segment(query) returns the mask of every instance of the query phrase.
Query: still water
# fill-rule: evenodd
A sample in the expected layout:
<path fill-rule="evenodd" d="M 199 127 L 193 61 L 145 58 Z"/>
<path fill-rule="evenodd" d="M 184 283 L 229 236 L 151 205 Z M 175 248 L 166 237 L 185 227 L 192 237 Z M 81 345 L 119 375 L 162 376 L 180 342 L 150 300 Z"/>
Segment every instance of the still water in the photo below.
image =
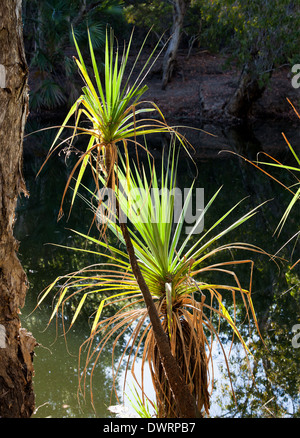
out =
<path fill-rule="evenodd" d="M 78 391 L 78 353 L 80 346 L 90 333 L 89 316 L 92 311 L 83 313 L 67 335 L 63 337 L 63 324 L 68 325 L 75 308 L 66 308 L 62 317 L 48 325 L 53 303 L 49 298 L 35 311 L 38 295 L 59 276 L 72 272 L 96 262 L 94 255 L 81 254 L 53 245 L 80 246 L 84 244 L 70 229 L 88 233 L 93 213 L 78 199 L 68 220 L 68 198 L 65 207 L 65 215 L 58 223 L 57 218 L 64 186 L 72 166 L 72 158 L 67 160 L 64 155 L 52 157 L 37 179 L 36 175 L 43 162 L 53 134 L 48 130 L 25 139 L 24 173 L 30 195 L 29 199 L 21 198 L 18 205 L 15 234 L 20 243 L 19 255 L 30 284 L 25 307 L 22 311 L 22 325 L 33 333 L 39 345 L 36 349 L 34 363 L 35 370 L 34 385 L 36 396 L 36 418 L 89 417 L 107 418 L 115 416 L 107 408 L 118 403 L 116 396 L 111 394 L 112 382 L 112 344 L 108 345 L 96 367 L 93 379 L 94 410 L 90 402 L 90 388 L 87 381 L 85 398 Z M 251 363 L 255 384 L 248 372 L 242 349 L 238 344 L 234 345 L 230 357 L 230 372 L 236 399 L 235 403 L 230 390 L 230 382 L 224 358 L 219 348 L 214 348 L 214 385 L 211 401 L 211 417 L 262 417 L 269 416 L 300 417 L 300 349 L 292 345 L 293 327 L 300 322 L 300 301 L 299 268 L 289 271 L 289 266 L 299 258 L 299 247 L 293 241 L 279 253 L 288 261 L 277 265 L 266 257 L 253 255 L 255 263 L 253 283 L 253 301 L 262 334 L 269 350 L 265 348 L 257 336 L 252 336 L 254 354 Z M 246 198 L 232 218 L 232 222 L 247 211 L 267 200 L 257 215 L 221 242 L 241 241 L 257 245 L 272 254 L 276 253 L 289 238 L 299 230 L 299 210 L 294 209 L 283 232 L 279 237 L 274 235 L 274 231 L 290 199 L 284 189 L 235 155 L 227 153 L 218 154 L 220 149 L 230 149 L 253 158 L 258 151 L 265 150 L 286 161 L 291 160 L 278 126 L 267 126 L 265 132 L 271 132 L 274 138 L 273 147 L 256 139 L 254 134 L 245 133 L 245 129 L 237 129 L 223 132 L 216 139 L 200 134 L 192 142 L 197 145 L 195 157 L 198 168 L 196 186 L 204 189 L 206 203 L 221 185 L 221 192 L 205 218 L 205 227 L 210 226 L 239 200 Z M 188 188 L 194 176 L 195 167 L 184 155 L 180 161 L 178 185 Z M 232 335 L 228 327 L 223 329 L 221 337 L 225 350 L 229 351 Z M 120 373 L 116 390 L 122 402 L 124 369 Z M 115 353 L 116 358 L 122 354 L 126 339 L 121 338 Z M 146 377 L 146 392 L 150 398 L 154 397 L 150 379 Z M 130 413 L 134 412 L 126 396 L 131 396 L 130 388 L 126 387 L 125 401 Z M 161 153 L 161 145 L 159 141 L 151 148 L 158 158 Z M 291 175 L 278 175 L 291 185 L 295 182 Z M 291 132 L 299 139 L 298 132 L 292 127 Z"/>

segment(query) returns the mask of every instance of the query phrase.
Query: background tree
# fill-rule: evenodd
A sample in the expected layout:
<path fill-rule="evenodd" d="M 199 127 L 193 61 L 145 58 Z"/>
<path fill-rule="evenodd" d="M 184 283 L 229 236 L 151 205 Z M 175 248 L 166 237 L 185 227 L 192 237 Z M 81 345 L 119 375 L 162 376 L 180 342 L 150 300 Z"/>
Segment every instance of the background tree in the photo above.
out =
<path fill-rule="evenodd" d="M 176 0 L 172 2 L 173 8 L 173 23 L 170 41 L 167 48 L 164 58 L 163 64 L 162 87 L 164 90 L 167 84 L 171 78 L 173 73 L 174 67 L 176 60 L 178 50 L 181 37 L 183 24 L 186 12 L 191 0 Z"/>
<path fill-rule="evenodd" d="M 32 385 L 33 366 L 32 359 L 35 341 L 31 334 L 21 327 L 19 316 L 19 309 L 23 307 L 28 286 L 26 276 L 17 256 L 18 243 L 13 236 L 13 231 L 16 203 L 20 192 L 26 193 L 22 172 L 23 132 L 28 110 L 28 102 L 27 83 L 28 71 L 23 46 L 21 2 L 16 0 L 2 0 L 0 7 L 0 103 L 1 107 L 0 126 L 0 272 L 0 417 L 11 418 L 30 417 L 34 409 L 34 395 Z"/>
<path fill-rule="evenodd" d="M 263 94 L 275 68 L 289 61 L 296 51 L 299 44 L 299 38 L 297 34 L 299 27 L 299 5 L 289 0 L 256 0 L 252 1 L 244 0 L 235 1 L 228 0 L 225 11 L 220 19 L 229 21 L 235 26 L 231 44 L 232 54 L 236 57 L 238 64 L 242 66 L 239 82 L 236 90 L 226 106 L 226 111 L 230 114 L 239 118 L 245 118 L 249 113 L 253 105 Z"/>
<path fill-rule="evenodd" d="M 186 14 L 190 5 L 192 0 L 157 1 L 159 0 L 148 1 L 130 0 L 126 2 L 125 15 L 129 23 L 132 23 L 144 28 L 148 29 L 152 28 L 153 32 L 159 37 L 165 33 L 164 40 L 167 46 L 163 60 L 162 73 L 162 88 L 165 89 L 173 74 L 177 58 L 177 54 L 181 40 L 184 22 Z"/>
<path fill-rule="evenodd" d="M 268 85 L 274 69 L 287 64 L 295 64 L 299 59 L 295 57 L 299 50 L 299 40 L 298 33 L 300 16 L 298 2 L 287 0 L 224 0 L 182 0 L 158 2 L 155 0 L 149 1 L 127 0 L 125 12 L 131 21 L 148 29 L 153 25 L 153 29 L 158 33 L 166 32 L 166 35 L 173 35 L 165 53 L 162 84 L 163 89 L 170 79 L 173 73 L 180 38 L 180 47 L 189 55 L 192 47 L 197 40 L 200 47 L 218 54 L 226 53 L 229 58 L 229 62 L 234 63 L 241 71 L 240 78 L 236 89 L 231 98 L 226 104 L 226 110 L 229 114 L 239 118 L 245 118 L 251 110 L 252 106 L 263 94 Z"/>
<path fill-rule="evenodd" d="M 88 26 L 97 53 L 100 57 L 103 53 L 106 25 L 110 25 L 117 29 L 124 29 L 126 26 L 123 14 L 122 1 L 118 0 L 110 0 L 90 2 L 83 0 L 50 0 L 43 2 L 35 0 L 24 0 L 23 10 L 25 39 L 26 43 L 26 53 L 30 70 L 30 110 L 49 110 L 70 104 L 78 97 L 80 90 L 75 78 L 77 70 L 72 57 L 75 53 L 73 47 L 72 26 L 78 40 L 83 46 L 88 47 L 86 30 Z"/>
<path fill-rule="evenodd" d="M 172 25 L 172 7 L 171 2 L 156 0 L 126 0 L 125 2 L 124 13 L 126 20 L 129 24 L 135 26 L 135 32 L 139 32 L 144 38 L 151 27 L 154 36 L 155 34 L 156 41 L 161 37 L 163 42 L 167 42 L 167 35 Z M 151 42 L 151 35 L 147 41 Z"/>

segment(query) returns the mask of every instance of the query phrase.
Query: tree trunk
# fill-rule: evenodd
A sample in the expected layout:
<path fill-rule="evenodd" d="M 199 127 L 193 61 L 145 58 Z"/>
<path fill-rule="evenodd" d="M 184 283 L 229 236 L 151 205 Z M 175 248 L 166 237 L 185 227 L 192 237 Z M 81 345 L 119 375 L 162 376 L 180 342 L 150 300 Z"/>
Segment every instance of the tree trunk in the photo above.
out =
<path fill-rule="evenodd" d="M 260 98 L 261 98 L 264 92 L 268 81 L 272 74 L 272 67 L 269 68 L 265 65 L 268 64 L 268 60 L 264 60 L 254 55 L 247 64 L 244 65 L 239 81 L 237 89 L 225 107 L 226 112 L 237 118 L 246 119 L 254 103 Z M 262 68 L 260 72 L 258 68 L 259 63 L 266 67 L 267 74 Z"/>
<path fill-rule="evenodd" d="M 1 0 L 0 7 L 0 105 L 1 109 L 0 118 L 0 418 L 23 418 L 30 417 L 34 409 L 34 396 L 32 384 L 33 368 L 32 360 L 33 352 L 36 343 L 32 335 L 21 328 L 19 313 L 24 304 L 27 288 L 27 278 L 17 256 L 18 244 L 13 235 L 14 217 L 18 195 L 22 192 L 26 194 L 26 189 L 22 174 L 22 159 L 24 127 L 28 111 L 28 102 L 27 83 L 28 71 L 24 53 L 21 8 L 22 0 Z"/>
<path fill-rule="evenodd" d="M 134 275 L 144 299 L 147 309 L 161 361 L 162 366 L 179 409 L 183 418 L 195 418 L 200 416 L 195 400 L 188 387 L 183 379 L 181 371 L 175 357 L 172 355 L 168 338 L 163 328 L 155 305 L 148 287 L 143 276 L 137 261 L 134 249 L 126 222 L 124 221 L 125 217 L 119 204 L 118 199 L 116 199 L 116 208 L 120 221 L 120 226 L 130 261 L 132 271 Z M 115 174 L 113 166 L 116 161 L 117 157 L 114 153 L 114 145 L 106 145 L 105 158 L 105 163 L 107 175 L 106 183 L 106 187 L 115 191 Z"/>
<path fill-rule="evenodd" d="M 169 384 L 178 408 L 181 418 L 200 418 L 201 414 L 198 410 L 194 396 L 190 392 L 189 388 L 183 378 L 182 371 L 179 366 L 176 359 L 172 354 L 168 338 L 163 328 L 155 305 L 150 292 L 138 265 L 134 250 L 126 224 L 121 222 L 120 225 L 125 242 L 133 273 L 134 274 L 143 296 L 148 312 L 149 317 L 152 325 L 154 335 L 162 366 Z"/>
<path fill-rule="evenodd" d="M 171 79 L 176 61 L 177 53 L 180 41 L 182 28 L 185 15 L 190 0 L 175 0 L 173 3 L 173 21 L 172 36 L 165 54 L 163 62 L 163 68 L 162 89 L 166 88 L 167 84 Z"/>

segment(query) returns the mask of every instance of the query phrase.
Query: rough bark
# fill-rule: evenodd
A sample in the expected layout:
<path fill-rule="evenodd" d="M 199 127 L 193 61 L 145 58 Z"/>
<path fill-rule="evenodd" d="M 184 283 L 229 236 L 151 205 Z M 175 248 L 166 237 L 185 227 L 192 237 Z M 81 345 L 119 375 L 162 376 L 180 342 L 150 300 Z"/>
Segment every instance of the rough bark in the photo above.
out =
<path fill-rule="evenodd" d="M 1 0 L 0 7 L 0 135 L 0 418 L 23 418 L 30 417 L 34 409 L 34 395 L 32 383 L 33 369 L 32 357 L 35 341 L 31 334 L 21 327 L 19 316 L 20 310 L 24 305 L 28 285 L 26 276 L 17 255 L 18 244 L 13 235 L 13 230 L 17 198 L 21 192 L 26 193 L 25 183 L 22 174 L 22 160 L 24 127 L 28 111 L 28 98 L 27 85 L 28 71 L 23 46 L 22 20 L 21 13 L 22 0 Z"/>
<path fill-rule="evenodd" d="M 152 325 L 154 335 L 161 361 L 162 366 L 165 372 L 168 381 L 182 417 L 185 418 L 195 418 L 200 416 L 195 400 L 184 380 L 183 381 L 182 373 L 176 360 L 172 354 L 167 336 L 163 328 L 155 305 L 150 292 L 141 271 L 136 258 L 134 249 L 126 223 L 124 214 L 121 209 L 118 200 L 116 200 L 116 208 L 119 214 L 120 222 L 120 226 L 130 261 L 132 270 L 142 294 L 147 308 L 150 321 Z M 115 175 L 113 171 L 113 165 L 116 161 L 115 148 L 111 145 L 106 145 L 105 161 L 107 174 L 106 187 L 113 190 L 115 186 Z"/>
<path fill-rule="evenodd" d="M 181 418 L 199 418 L 201 415 L 197 407 L 195 399 L 183 378 L 182 372 L 174 356 L 172 355 L 168 338 L 163 328 L 155 305 L 150 292 L 138 265 L 134 250 L 127 227 L 125 223 L 120 223 L 121 230 L 125 241 L 132 269 L 143 296 L 148 312 L 149 317 L 152 325 L 154 335 L 162 366 L 174 397 Z"/>
<path fill-rule="evenodd" d="M 121 219 L 120 226 L 130 261 L 132 270 L 142 294 L 147 308 L 150 321 L 152 325 L 154 335 L 162 366 L 164 370 L 172 392 L 182 418 L 197 418 L 201 416 L 197 408 L 195 399 L 191 393 L 183 378 L 181 370 L 174 356 L 172 355 L 168 338 L 163 328 L 155 305 L 151 294 L 140 269 L 136 258 L 134 249 L 127 226 L 126 222 Z M 106 185 L 110 189 L 114 188 L 115 180 L 114 172 L 111 172 L 113 164 L 117 158 L 113 154 L 113 148 L 108 145 L 105 153 L 106 169 L 108 174 L 107 178 Z M 121 209 L 118 200 L 116 200 L 116 207 L 119 214 L 119 218 L 122 218 L 124 214 Z"/>
<path fill-rule="evenodd" d="M 172 35 L 166 52 L 164 57 L 163 66 L 162 89 L 165 89 L 168 83 L 172 77 L 175 64 L 182 31 L 183 22 L 190 0 L 175 0 L 173 3 L 173 22 Z"/>

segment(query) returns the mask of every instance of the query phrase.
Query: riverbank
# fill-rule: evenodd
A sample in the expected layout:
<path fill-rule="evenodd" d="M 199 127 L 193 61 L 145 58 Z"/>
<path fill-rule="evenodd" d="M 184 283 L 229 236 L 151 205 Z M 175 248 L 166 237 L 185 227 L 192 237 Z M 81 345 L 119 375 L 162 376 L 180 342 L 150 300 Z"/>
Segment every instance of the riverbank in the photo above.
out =
<path fill-rule="evenodd" d="M 205 50 L 194 51 L 188 59 L 185 52 L 180 52 L 174 76 L 165 90 L 161 90 L 161 73 L 162 59 L 158 60 L 147 78 L 146 82 L 149 88 L 144 98 L 152 100 L 159 106 L 169 123 L 181 121 L 196 121 L 204 123 L 223 124 L 239 124 L 240 122 L 229 117 L 224 112 L 223 108 L 237 87 L 240 71 L 233 63 L 226 65 L 227 57 L 213 54 Z M 255 104 L 249 117 L 250 122 L 256 120 L 272 121 L 276 120 L 295 121 L 293 110 L 287 101 L 288 97 L 296 106 L 300 100 L 300 88 L 294 89 L 291 82 L 292 77 L 289 67 L 284 66 L 274 71 L 270 83 L 261 99 Z"/>
<path fill-rule="evenodd" d="M 223 107 L 234 91 L 237 85 L 240 73 L 234 64 L 226 65 L 226 56 L 212 54 L 205 50 L 196 50 L 187 58 L 185 52 L 179 52 L 177 67 L 173 78 L 164 91 L 161 87 L 162 57 L 158 59 L 145 81 L 149 89 L 143 96 L 143 100 L 153 101 L 161 110 L 165 117 L 168 124 L 175 126 L 186 126 L 180 129 L 195 148 L 192 155 L 196 158 L 224 157 L 219 152 L 223 150 L 232 150 L 241 154 L 252 155 L 262 151 L 273 154 L 289 152 L 282 135 L 283 131 L 295 148 L 299 148 L 299 121 L 287 100 L 288 97 L 299 109 L 300 97 L 300 88 L 296 89 L 292 87 L 290 68 L 283 67 L 274 71 L 270 83 L 261 99 L 255 104 L 249 118 L 246 122 L 229 118 L 224 112 Z M 50 111 L 44 111 L 39 114 L 30 113 L 29 121 L 38 119 L 41 124 L 52 125 L 57 125 L 62 122 L 67 113 L 68 108 L 61 108 L 55 111 L 55 115 Z M 39 146 L 28 139 L 24 144 L 24 153 L 29 152 Z M 135 72 L 139 72 L 147 58 L 146 52 L 141 57 Z M 151 142 L 159 151 L 158 141 L 154 138 Z M 129 68 L 135 59 L 133 54 L 129 62 Z"/>
<path fill-rule="evenodd" d="M 255 159 L 256 154 L 263 151 L 280 157 L 291 155 L 282 135 L 283 131 L 296 150 L 300 147 L 299 140 L 299 121 L 287 99 L 291 101 L 297 108 L 300 103 L 300 88 L 296 89 L 291 85 L 292 76 L 289 67 L 284 66 L 274 71 L 269 84 L 262 97 L 254 105 L 248 119 L 244 121 L 232 118 L 225 113 L 223 108 L 236 89 L 239 79 L 240 71 L 234 64 L 226 65 L 227 57 L 213 54 L 205 50 L 196 50 L 187 59 L 186 52 L 179 52 L 177 66 L 174 76 L 164 91 L 161 87 L 162 67 L 162 58 L 158 59 L 147 78 L 146 83 L 149 88 L 143 99 L 155 102 L 164 115 L 168 124 L 177 126 L 182 125 L 188 127 L 180 129 L 194 147 L 193 156 L 199 159 L 220 158 L 225 157 L 225 153 L 219 152 L 230 150 L 249 157 Z M 140 64 L 147 59 L 146 54 Z"/>

